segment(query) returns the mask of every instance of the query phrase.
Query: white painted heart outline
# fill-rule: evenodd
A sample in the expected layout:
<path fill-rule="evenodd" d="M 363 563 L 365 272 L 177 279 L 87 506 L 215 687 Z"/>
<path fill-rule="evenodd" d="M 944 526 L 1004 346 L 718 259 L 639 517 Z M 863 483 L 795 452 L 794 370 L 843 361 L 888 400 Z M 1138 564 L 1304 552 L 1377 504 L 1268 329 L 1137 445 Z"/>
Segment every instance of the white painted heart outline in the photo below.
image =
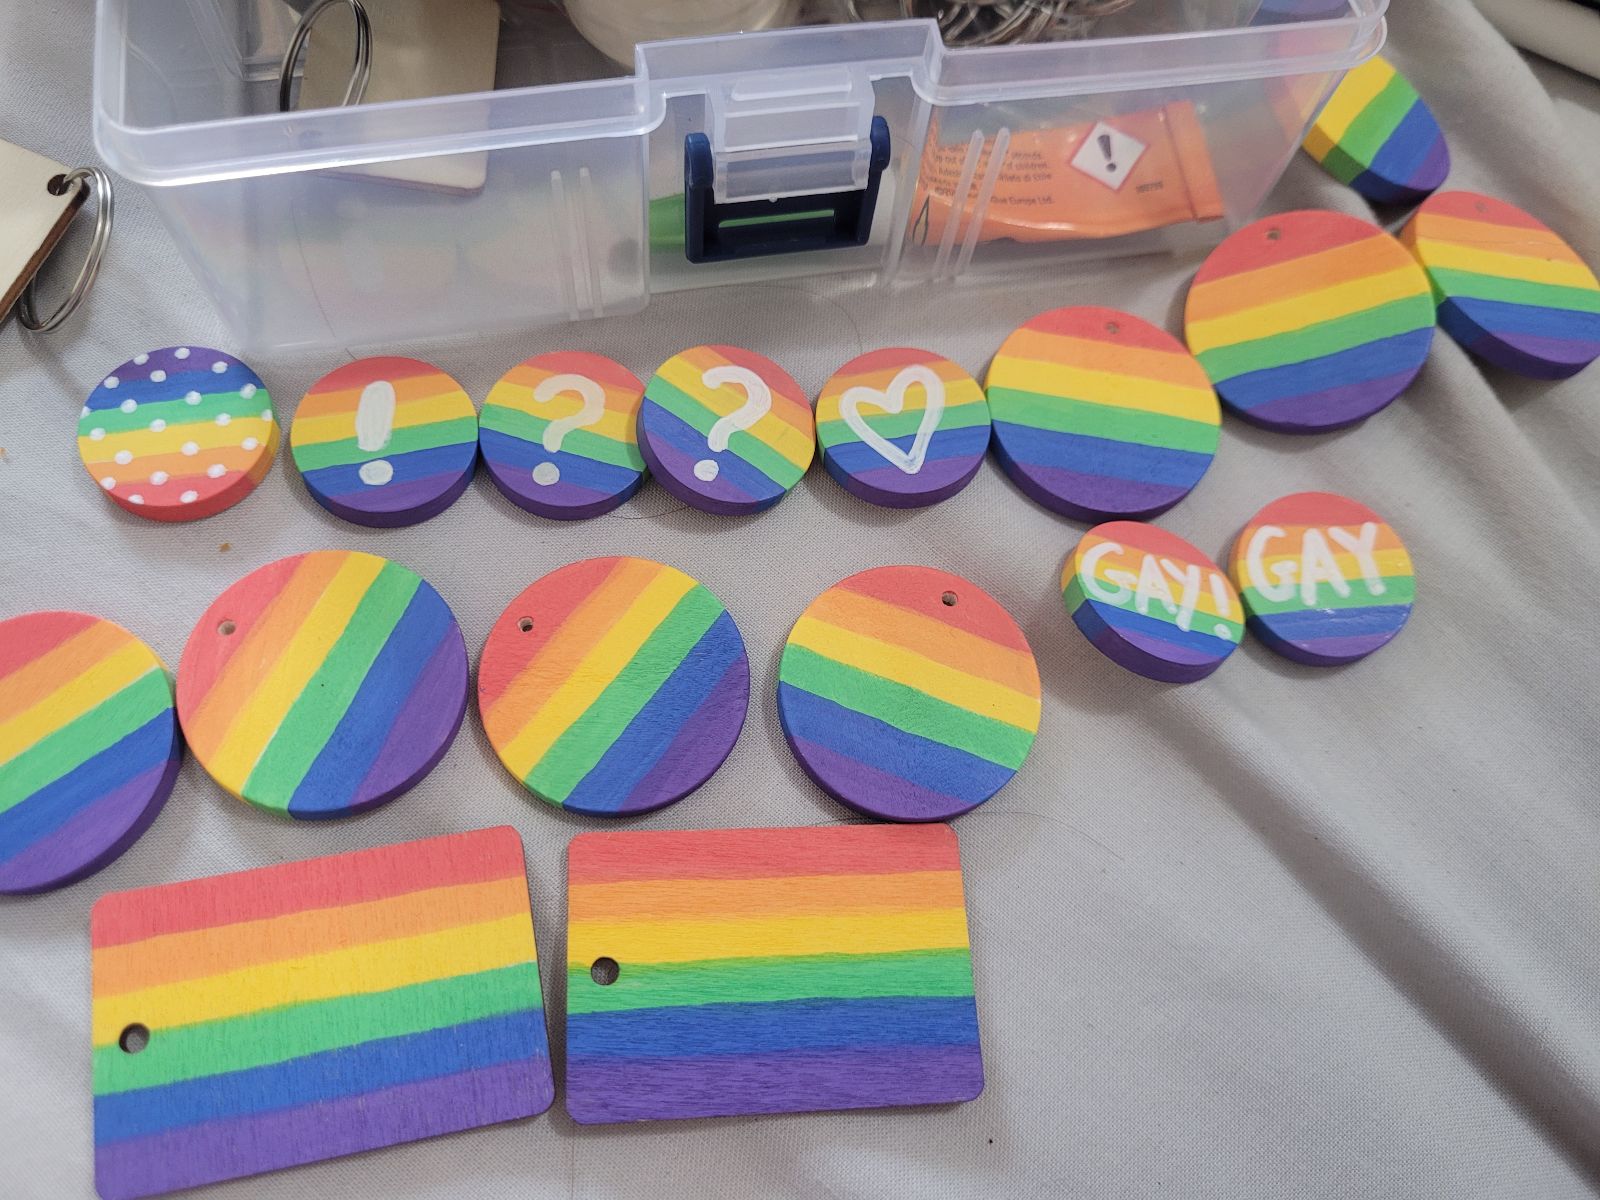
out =
<path fill-rule="evenodd" d="M 889 463 L 908 475 L 918 474 L 922 468 L 930 442 L 939 425 L 945 406 L 945 382 L 927 365 L 913 364 L 903 368 L 894 377 L 885 391 L 859 384 L 846 389 L 839 401 L 841 417 L 852 431 Z M 902 450 L 869 426 L 858 410 L 860 405 L 869 404 L 891 414 L 899 414 L 904 410 L 906 393 L 915 384 L 921 384 L 925 393 L 925 409 L 910 451 Z"/>

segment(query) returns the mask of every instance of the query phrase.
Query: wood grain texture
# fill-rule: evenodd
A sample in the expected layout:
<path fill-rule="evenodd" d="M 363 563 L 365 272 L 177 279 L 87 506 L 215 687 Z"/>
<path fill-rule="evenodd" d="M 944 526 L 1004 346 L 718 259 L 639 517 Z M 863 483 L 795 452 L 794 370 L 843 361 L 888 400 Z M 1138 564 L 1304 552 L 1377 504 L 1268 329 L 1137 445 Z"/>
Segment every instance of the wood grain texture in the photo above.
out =
<path fill-rule="evenodd" d="M 1447 142 L 1435 116 L 1407 79 L 1382 57 L 1374 57 L 1347 72 L 1316 118 L 1303 144 L 1307 153 L 1335 177 L 1366 198 L 1378 204 L 1416 204 L 1444 183 L 1452 165 Z"/>
<path fill-rule="evenodd" d="M 402 565 L 371 554 L 329 550 L 291 556 L 258 569 L 232 585 L 208 608 L 191 633 L 180 663 L 176 702 L 186 739 L 196 759 L 222 787 L 248 802 L 301 820 L 343 816 L 377 806 L 411 788 L 444 756 L 464 717 L 468 671 L 464 641 L 451 610 L 431 585 Z"/>
<path fill-rule="evenodd" d="M 1076 626 L 1096 648 L 1123 668 L 1161 682 L 1188 683 L 1210 676 L 1237 647 L 1244 633 L 1244 614 L 1237 592 L 1223 571 L 1194 546 L 1166 530 L 1138 521 L 1107 522 L 1088 531 L 1070 556 L 1062 572 L 1063 599 Z"/>
<path fill-rule="evenodd" d="M 1187 344 L 1210 376 L 1223 403 L 1238 415 L 1267 428 L 1290 433 L 1314 433 L 1356 424 L 1384 408 L 1413 381 L 1426 358 L 1434 337 L 1435 317 L 1428 281 L 1402 245 L 1372 223 L 1339 213 L 1317 210 L 1279 214 L 1257 221 L 1227 238 L 1202 265 L 1188 293 L 1185 316 Z"/>
<path fill-rule="evenodd" d="M 593 1123 L 959 1102 L 978 1096 L 983 1079 L 958 842 L 947 826 L 868 826 L 582 834 L 569 844 L 568 913 L 567 1106 L 575 1121 Z M 616 962 L 615 982 L 603 986 L 590 972 L 602 957 Z"/>
<path fill-rule="evenodd" d="M 79 612 L 34 612 L 0 622 L 0 894 L 27 894 L 59 888 L 94 873 L 119 857 L 155 819 L 172 789 L 182 758 L 170 679 L 151 649 L 118 624 Z"/>
<path fill-rule="evenodd" d="M 614 510 L 638 491 L 646 476 L 645 462 L 638 447 L 637 426 L 645 385 L 623 366 L 604 356 L 576 351 L 560 351 L 531 357 L 508 371 L 491 389 L 481 414 L 479 440 L 485 466 L 504 496 L 531 513 L 554 519 L 586 519 Z"/>
<path fill-rule="evenodd" d="M 672 804 L 702 785 L 726 759 L 742 729 L 749 698 L 749 666 L 743 642 L 730 614 L 712 592 L 679 570 L 650 560 L 620 557 L 584 560 L 549 573 L 514 599 L 492 629 L 479 664 L 477 702 L 488 738 L 508 770 L 542 801 L 570 810 L 596 816 L 632 815 Z"/>
<path fill-rule="evenodd" d="M 1153 516 L 1173 506 L 1194 488 L 1211 464 L 1220 436 L 1220 408 L 1207 373 L 1173 336 L 1136 316 L 1103 307 L 1070 307 L 1039 314 L 1010 335 L 996 354 L 986 379 L 997 457 L 1011 479 L 1036 502 L 1079 520 Z"/>
<path fill-rule="evenodd" d="M 1036 661 L 1020 628 L 1000 604 L 968 580 L 927 566 L 878 567 L 849 577 L 814 600 L 792 628 L 779 664 L 778 707 L 785 734 L 797 760 L 818 785 L 843 803 L 867 815 L 898 821 L 939 821 L 964 813 L 993 796 L 1022 766 L 1040 725 L 1041 691 Z"/>
<path fill-rule="evenodd" d="M 91 914 L 93 1067 L 96 1185 L 102 1200 L 130 1200 L 537 1114 L 550 1106 L 553 1090 L 522 845 L 514 830 L 500 827 L 105 896 Z M 131 1025 L 148 1029 L 148 1045 L 131 1054 L 122 1041 Z"/>
<path fill-rule="evenodd" d="M 825 469 L 848 492 L 869 503 L 898 508 L 922 507 L 947 499 L 963 489 L 979 471 L 990 437 L 989 411 L 982 389 L 959 365 L 930 351 L 908 348 L 888 348 L 865 353 L 845 364 L 824 385 L 816 406 L 818 440 Z"/>
<path fill-rule="evenodd" d="M 1248 629 L 1282 656 L 1308 665 L 1333 666 L 1355 661 L 1384 646 L 1398 634 L 1411 614 L 1415 595 L 1414 567 L 1401 537 L 1369 507 L 1333 493 L 1309 492 L 1285 496 L 1267 505 L 1251 519 L 1235 543 L 1229 569 L 1248 617 Z"/>
<path fill-rule="evenodd" d="M 210 516 L 240 502 L 256 487 L 272 464 L 279 436 L 270 397 L 260 377 L 242 361 L 221 351 L 197 346 L 177 346 L 142 353 L 113 369 L 89 395 L 78 424 L 78 452 L 92 478 L 123 510 L 158 521 L 190 521 Z"/>
<path fill-rule="evenodd" d="M 1462 347 L 1492 365 L 1533 378 L 1562 379 L 1577 373 L 1600 356 L 1600 279 L 1561 237 L 1538 220 L 1507 202 L 1473 192 L 1453 191 L 1434 195 L 1417 210 L 1401 237 L 1426 272 L 1438 303 L 1438 322 Z"/>
<path fill-rule="evenodd" d="M 469 484 L 477 459 L 478 417 L 470 397 L 452 377 L 426 362 L 408 357 L 384 356 L 360 359 L 337 368 L 314 383 L 300 403 L 290 429 L 290 453 L 311 495 L 323 508 L 352 523 L 383 528 L 413 525 L 446 510 Z"/>

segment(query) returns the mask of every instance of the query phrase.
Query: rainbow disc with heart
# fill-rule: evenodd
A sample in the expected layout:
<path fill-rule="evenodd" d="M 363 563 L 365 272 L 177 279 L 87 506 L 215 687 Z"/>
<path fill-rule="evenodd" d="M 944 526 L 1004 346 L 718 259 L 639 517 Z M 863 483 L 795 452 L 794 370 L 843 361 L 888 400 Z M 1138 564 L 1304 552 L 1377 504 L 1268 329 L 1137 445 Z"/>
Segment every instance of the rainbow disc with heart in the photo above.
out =
<path fill-rule="evenodd" d="M 1356 661 L 1384 646 L 1398 634 L 1411 614 L 1415 596 L 1414 568 L 1406 548 L 1396 531 L 1366 505 L 1332 493 L 1310 492 L 1284 496 L 1261 509 L 1238 536 L 1229 569 L 1241 597 L 1251 632 L 1279 654 L 1307 665 L 1330 666 Z"/>
<path fill-rule="evenodd" d="M 1012 333 L 997 351 L 986 380 L 997 457 L 1010 478 L 1031 498 L 1048 508 L 1080 520 L 1153 516 L 1173 506 L 1193 489 L 1212 463 L 1220 437 L 1220 408 L 1206 372 L 1173 336 L 1136 316 L 1101 307 L 1071 307 L 1041 313 Z"/>
<path fill-rule="evenodd" d="M 1344 427 L 1366 419 L 1392 402 L 1420 372 L 1435 334 L 1434 306 L 1427 278 L 1399 242 L 1370 222 L 1330 211 L 1299 211 L 1264 218 L 1231 235 L 1205 260 L 1189 291 L 1185 309 L 1186 340 L 1230 410 L 1252 422 L 1281 432 L 1312 433 Z"/>
<path fill-rule="evenodd" d="M 799 763 L 819 786 L 850 807 L 871 816 L 898 821 L 941 821 L 968 811 L 992 797 L 1022 766 L 1040 726 L 1041 690 L 1036 661 L 1019 626 L 998 602 L 969 580 L 926 566 L 889 566 L 861 572 L 827 590 L 807 607 L 789 635 L 779 664 L 778 709 L 786 737 Z"/>
<path fill-rule="evenodd" d="M 652 474 L 670 493 L 691 506 L 713 513 L 732 515 L 757 513 L 777 503 L 801 480 L 816 451 L 816 434 L 812 408 L 804 391 L 780 366 L 759 354 L 726 345 L 702 345 L 679 353 L 662 365 L 646 386 L 638 430 L 640 450 Z"/>
<path fill-rule="evenodd" d="M 1560 236 L 1529 214 L 1503 201 L 1471 192 L 1454 191 L 1433 196 L 1416 211 L 1402 238 L 1426 271 L 1437 299 L 1439 324 L 1466 350 L 1500 368 L 1535 378 L 1556 379 L 1570 377 L 1600 356 L 1600 279 Z"/>
<path fill-rule="evenodd" d="M 645 479 L 646 466 L 637 444 L 637 426 L 644 385 L 622 365 L 601 355 L 563 350 L 532 357 L 512 368 L 491 388 L 479 420 L 479 443 L 489 475 L 505 497 L 529 512 L 553 519 L 584 519 L 613 510 L 637 492 Z"/>
<path fill-rule="evenodd" d="M 1374 57 L 1347 72 L 1314 121 L 1304 143 L 1306 152 L 1336 178 L 1369 200 L 1382 204 L 1415 204 L 1444 183 L 1451 167 L 1448 145 L 1433 113 L 1404 76 L 1382 57 Z"/>
<path fill-rule="evenodd" d="M 981 387 L 958 364 L 931 352 L 907 347 L 872 351 L 847 362 L 827 381 L 817 401 L 816 421 L 824 468 L 848 492 L 870 503 L 899 508 L 921 507 L 947 499 L 965 487 L 978 472 L 990 438 L 989 408 Z"/>

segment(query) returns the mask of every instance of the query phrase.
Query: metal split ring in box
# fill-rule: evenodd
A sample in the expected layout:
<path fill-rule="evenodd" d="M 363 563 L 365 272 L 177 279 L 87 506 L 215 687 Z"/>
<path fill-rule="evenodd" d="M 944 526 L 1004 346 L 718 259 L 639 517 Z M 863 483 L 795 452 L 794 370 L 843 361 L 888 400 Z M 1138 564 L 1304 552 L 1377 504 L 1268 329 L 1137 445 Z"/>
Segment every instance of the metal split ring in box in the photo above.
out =
<path fill-rule="evenodd" d="M 291 111 L 294 69 L 315 23 L 328 8 L 344 3 L 351 9 L 355 23 L 355 50 L 351 76 L 340 106 L 360 104 L 370 78 L 372 47 L 372 33 L 370 20 L 362 0 L 317 0 L 306 11 L 295 28 L 280 69 L 278 92 L 278 109 L 283 112 Z"/>
<path fill-rule="evenodd" d="M 74 186 L 82 185 L 97 202 L 96 221 L 88 252 L 68 295 L 50 315 L 40 319 L 35 304 L 36 277 L 28 282 L 17 299 L 17 319 L 25 328 L 37 332 L 51 332 L 60 326 L 75 310 L 93 285 L 102 260 L 113 222 L 113 193 L 109 177 L 100 167 L 72 169 L 51 183 L 52 194 L 61 195 Z"/>

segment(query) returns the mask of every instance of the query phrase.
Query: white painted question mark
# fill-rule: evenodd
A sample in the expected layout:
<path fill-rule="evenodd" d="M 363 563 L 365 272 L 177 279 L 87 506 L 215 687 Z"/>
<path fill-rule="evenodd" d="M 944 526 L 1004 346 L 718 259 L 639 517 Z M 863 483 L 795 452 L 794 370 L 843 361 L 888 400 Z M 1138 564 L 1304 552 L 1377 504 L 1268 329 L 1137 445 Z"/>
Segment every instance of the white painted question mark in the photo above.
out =
<path fill-rule="evenodd" d="M 574 373 L 552 375 L 541 381 L 534 389 L 533 398 L 537 403 L 545 403 L 564 393 L 577 393 L 583 404 L 575 414 L 547 422 L 542 439 L 543 448 L 552 454 L 560 452 L 565 436 L 573 430 L 594 425 L 603 417 L 605 409 L 605 395 L 603 387 L 593 379 Z M 559 466 L 552 462 L 544 462 L 535 466 L 531 477 L 540 485 L 553 485 L 561 479 Z"/>
<path fill-rule="evenodd" d="M 393 384 L 385 380 L 377 380 L 367 384 L 363 389 L 358 402 L 355 420 L 358 449 L 365 453 L 378 453 L 385 449 L 392 438 L 397 397 Z M 392 480 L 394 473 L 393 465 L 385 459 L 376 459 L 363 463 L 358 470 L 359 479 L 371 486 L 382 486 Z"/>
<path fill-rule="evenodd" d="M 713 454 L 727 451 L 730 437 L 734 432 L 747 430 L 770 412 L 773 401 L 772 393 L 766 382 L 755 372 L 742 366 L 723 364 L 702 372 L 702 382 L 705 387 L 714 389 L 726 386 L 739 387 L 747 397 L 740 407 L 715 422 L 707 437 L 708 448 Z M 710 458 L 697 461 L 692 468 L 696 477 L 706 483 L 717 479 L 719 464 Z"/>

